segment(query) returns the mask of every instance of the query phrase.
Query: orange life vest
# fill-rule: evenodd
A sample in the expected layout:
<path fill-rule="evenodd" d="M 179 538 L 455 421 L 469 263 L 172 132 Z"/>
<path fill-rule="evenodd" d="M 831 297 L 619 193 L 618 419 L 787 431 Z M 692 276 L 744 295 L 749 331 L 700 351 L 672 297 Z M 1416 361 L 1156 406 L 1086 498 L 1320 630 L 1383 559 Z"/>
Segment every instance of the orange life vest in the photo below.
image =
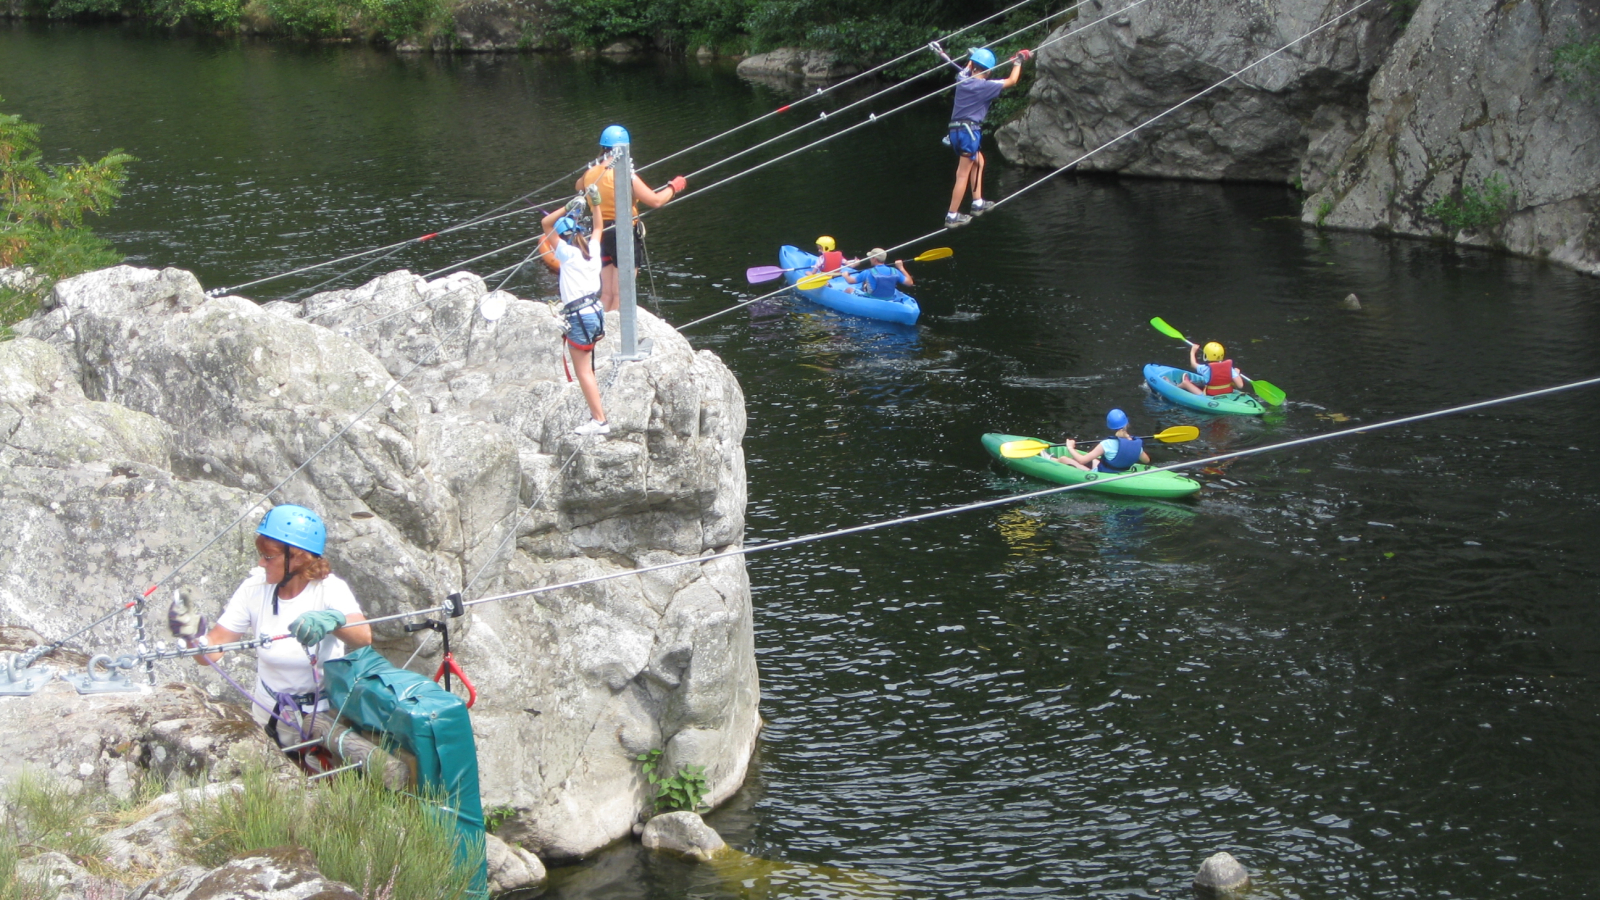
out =
<path fill-rule="evenodd" d="M 844 261 L 844 256 L 842 251 L 832 250 L 834 251 L 826 251 L 821 255 L 821 259 L 819 265 L 819 272 L 832 272 L 843 267 Z"/>
<path fill-rule="evenodd" d="M 580 181 L 581 190 L 587 190 L 591 185 L 598 184 L 600 200 L 599 211 L 602 218 L 609 224 L 615 222 L 615 176 L 612 162 L 608 160 L 591 166 Z M 631 210 L 632 214 L 637 222 L 638 212 L 637 204 L 633 203 Z"/>
<path fill-rule="evenodd" d="M 1234 391 L 1233 378 L 1233 366 L 1230 359 L 1209 363 L 1210 378 L 1205 388 L 1205 394 L 1212 396 L 1224 395 Z"/>

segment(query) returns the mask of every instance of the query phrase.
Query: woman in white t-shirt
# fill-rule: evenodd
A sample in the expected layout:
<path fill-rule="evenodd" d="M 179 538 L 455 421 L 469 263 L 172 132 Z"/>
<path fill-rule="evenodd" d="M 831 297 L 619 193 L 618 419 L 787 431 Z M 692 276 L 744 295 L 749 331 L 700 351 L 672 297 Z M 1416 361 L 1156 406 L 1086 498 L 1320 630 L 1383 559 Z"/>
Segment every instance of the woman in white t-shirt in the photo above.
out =
<path fill-rule="evenodd" d="M 282 505 L 273 508 L 260 523 L 255 541 L 260 563 L 236 590 L 213 627 L 196 644 L 200 646 L 236 641 L 248 636 L 293 634 L 295 641 L 278 640 L 259 648 L 254 715 L 275 739 L 279 737 L 272 710 L 310 714 L 328 705 L 320 693 L 320 662 L 344 656 L 346 644 L 354 648 L 372 644 L 371 629 L 347 584 L 331 571 L 322 556 L 326 541 L 325 525 L 315 512 L 300 506 Z M 186 623 L 174 612 L 171 630 L 180 637 L 192 637 L 204 628 L 204 618 L 192 617 Z M 280 744 L 300 743 L 284 733 Z M 196 655 L 196 663 L 206 665 L 206 656 Z M 213 663 L 221 655 L 208 654 Z"/>
<path fill-rule="evenodd" d="M 565 340 L 568 345 L 577 379 L 592 416 L 591 420 L 575 428 L 575 433 L 585 435 L 610 433 L 597 384 L 593 362 L 594 347 L 604 334 L 604 312 L 601 303 L 601 270 L 600 235 L 590 234 L 562 208 L 543 217 L 541 224 L 544 232 L 557 238 L 552 244 L 552 253 L 559 263 L 559 292 L 566 324 Z"/>

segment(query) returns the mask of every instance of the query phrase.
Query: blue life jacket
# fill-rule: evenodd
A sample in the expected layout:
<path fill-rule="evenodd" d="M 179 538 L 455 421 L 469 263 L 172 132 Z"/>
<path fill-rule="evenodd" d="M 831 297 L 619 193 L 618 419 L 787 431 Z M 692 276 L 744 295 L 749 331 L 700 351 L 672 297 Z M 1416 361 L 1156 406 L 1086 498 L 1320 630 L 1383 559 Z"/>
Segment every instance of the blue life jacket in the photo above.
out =
<path fill-rule="evenodd" d="M 1111 460 L 1102 455 L 1101 460 L 1100 471 L 1118 473 L 1127 471 L 1135 464 L 1139 462 L 1142 451 L 1142 440 L 1136 438 L 1128 439 L 1117 437 L 1112 437 L 1107 439 L 1116 441 L 1116 460 Z"/>
<path fill-rule="evenodd" d="M 866 275 L 872 282 L 869 296 L 881 299 L 894 299 L 896 294 L 900 276 L 898 269 L 888 265 L 875 265 Z"/>

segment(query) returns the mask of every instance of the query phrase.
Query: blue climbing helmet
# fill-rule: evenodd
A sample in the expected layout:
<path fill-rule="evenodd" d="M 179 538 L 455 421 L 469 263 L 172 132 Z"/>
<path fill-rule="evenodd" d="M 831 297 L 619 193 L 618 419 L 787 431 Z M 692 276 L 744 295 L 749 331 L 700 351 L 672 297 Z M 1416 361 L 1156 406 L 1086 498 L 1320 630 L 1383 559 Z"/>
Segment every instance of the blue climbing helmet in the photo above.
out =
<path fill-rule="evenodd" d="M 1119 408 L 1114 408 L 1108 412 L 1106 419 L 1106 424 L 1109 429 L 1113 431 L 1120 430 L 1127 427 L 1129 420 L 1125 412 Z"/>
<path fill-rule="evenodd" d="M 322 519 L 313 511 L 300 505 L 278 505 L 270 510 L 258 526 L 257 534 L 306 551 L 318 556 L 323 554 L 326 542 L 326 528 Z"/>
<path fill-rule="evenodd" d="M 618 124 L 608 125 L 602 132 L 598 143 L 603 147 L 610 148 L 618 145 L 631 143 L 629 132 L 622 126 Z"/>
<path fill-rule="evenodd" d="M 582 230 L 580 225 L 570 216 L 562 216 L 555 223 L 553 227 L 556 234 L 563 237 L 578 231 Z"/>
<path fill-rule="evenodd" d="M 996 57 L 992 51 L 986 48 L 970 48 L 968 52 L 970 61 L 985 69 L 992 69 L 997 63 Z"/>

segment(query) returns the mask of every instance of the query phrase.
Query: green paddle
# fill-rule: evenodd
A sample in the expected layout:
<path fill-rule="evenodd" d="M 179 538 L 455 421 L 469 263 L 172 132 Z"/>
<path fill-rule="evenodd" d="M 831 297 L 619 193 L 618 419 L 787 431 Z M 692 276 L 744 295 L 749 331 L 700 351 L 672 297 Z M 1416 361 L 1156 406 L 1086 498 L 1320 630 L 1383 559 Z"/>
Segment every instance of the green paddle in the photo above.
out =
<path fill-rule="evenodd" d="M 1237 372 L 1240 376 L 1250 383 L 1258 396 L 1269 405 L 1280 406 L 1286 401 L 1286 394 L 1280 389 L 1266 381 L 1253 379 L 1241 372 Z M 1157 331 L 1165 335 L 1182 341 L 1189 346 L 1196 346 L 1182 334 L 1159 317 L 1154 317 L 1150 323 Z"/>
<path fill-rule="evenodd" d="M 824 272 L 807 276 L 798 280 L 795 287 L 802 291 L 817 289 L 826 286 L 835 275 L 833 272 Z M 921 262 L 932 261 L 947 258 L 953 255 L 953 249 L 946 247 L 927 250 L 910 260 L 914 262 Z"/>
<path fill-rule="evenodd" d="M 1034 439 L 1004 442 L 999 447 L 1001 455 L 1007 458 L 1022 458 L 1034 456 L 1049 448 L 1064 446 L 1064 444 L 1050 444 Z M 1155 440 L 1164 443 L 1186 442 L 1198 438 L 1200 430 L 1194 426 L 1174 426 L 1152 436 L 1137 438 L 1139 440 Z"/>

